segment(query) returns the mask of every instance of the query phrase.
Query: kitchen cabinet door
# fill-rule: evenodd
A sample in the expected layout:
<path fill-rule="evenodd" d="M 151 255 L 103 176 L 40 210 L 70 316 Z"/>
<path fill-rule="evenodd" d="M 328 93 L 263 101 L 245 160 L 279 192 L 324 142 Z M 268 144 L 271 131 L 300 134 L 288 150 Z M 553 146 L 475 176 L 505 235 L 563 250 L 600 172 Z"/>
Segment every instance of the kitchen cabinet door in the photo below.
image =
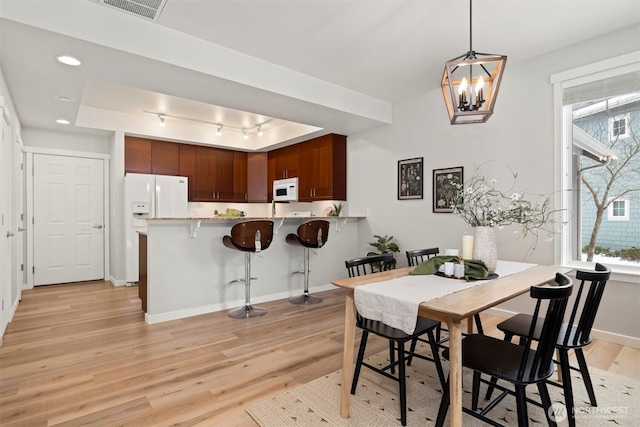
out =
<path fill-rule="evenodd" d="M 196 146 L 184 144 L 180 144 L 179 149 L 179 176 L 184 176 L 188 178 L 188 200 L 193 202 L 194 192 L 194 188 L 196 177 Z"/>
<path fill-rule="evenodd" d="M 180 144 L 163 141 L 153 140 L 151 143 L 151 173 L 159 175 L 168 175 L 179 176 L 179 150 Z"/>
<path fill-rule="evenodd" d="M 274 163 L 274 179 L 294 178 L 299 176 L 298 144 L 273 151 Z M 269 156 L 273 155 L 269 152 Z"/>
<path fill-rule="evenodd" d="M 300 165 L 299 198 L 302 201 L 327 200 L 346 200 L 346 136 L 330 134 L 300 144 Z"/>
<path fill-rule="evenodd" d="M 248 202 L 248 156 L 246 152 L 233 151 L 233 169 L 234 173 L 233 184 L 233 200 L 239 202 Z"/>
<path fill-rule="evenodd" d="M 143 138 L 125 136 L 125 153 L 124 157 L 125 163 L 125 173 L 136 173 L 151 174 L 151 140 Z"/>
<path fill-rule="evenodd" d="M 248 202 L 259 202 L 264 203 L 269 201 L 269 193 L 273 190 L 268 188 L 268 182 L 272 182 L 273 178 L 269 181 L 268 176 L 268 153 L 247 153 L 247 184 Z"/>
<path fill-rule="evenodd" d="M 234 151 L 217 149 L 216 152 L 215 179 L 216 199 L 219 201 L 234 201 Z"/>
<path fill-rule="evenodd" d="M 216 148 L 196 146 L 196 166 L 194 183 L 193 188 L 193 201 L 207 202 L 216 201 Z"/>

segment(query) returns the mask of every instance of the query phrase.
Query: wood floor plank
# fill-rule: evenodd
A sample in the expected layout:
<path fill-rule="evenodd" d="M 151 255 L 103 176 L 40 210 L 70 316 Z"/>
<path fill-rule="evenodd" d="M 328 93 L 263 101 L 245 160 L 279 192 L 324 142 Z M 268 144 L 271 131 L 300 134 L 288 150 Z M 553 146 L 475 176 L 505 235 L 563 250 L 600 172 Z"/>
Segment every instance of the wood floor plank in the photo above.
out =
<path fill-rule="evenodd" d="M 247 406 L 341 368 L 343 338 L 344 290 L 338 289 L 318 294 L 325 298 L 321 304 L 307 306 L 290 304 L 287 299 L 259 304 L 268 310 L 267 316 L 251 319 L 231 319 L 224 311 L 150 325 L 146 325 L 136 287 L 114 288 L 109 282 L 89 282 L 41 287 L 25 292 L 12 322 L 7 328 L 0 351 L 0 425 L 33 427 L 61 425 L 123 426 L 150 426 L 173 425 L 193 426 L 254 427 L 255 423 L 243 410 Z M 585 352 L 589 365 L 640 378 L 640 350 L 595 341 Z M 368 355 L 388 348 L 385 340 L 372 336 L 367 347 Z M 503 319 L 482 315 L 486 333 L 501 336 L 494 326 Z"/>

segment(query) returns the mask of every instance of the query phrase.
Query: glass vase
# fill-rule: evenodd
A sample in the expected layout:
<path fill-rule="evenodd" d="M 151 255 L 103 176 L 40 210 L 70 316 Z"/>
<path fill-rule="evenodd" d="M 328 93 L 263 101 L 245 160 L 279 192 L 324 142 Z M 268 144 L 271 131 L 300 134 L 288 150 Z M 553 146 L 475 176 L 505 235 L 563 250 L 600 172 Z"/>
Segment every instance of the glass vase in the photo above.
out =
<path fill-rule="evenodd" d="M 490 274 L 495 272 L 497 265 L 497 245 L 494 227 L 483 226 L 479 226 L 474 228 L 474 235 L 473 258 L 474 259 L 483 261 L 487 267 Z"/>

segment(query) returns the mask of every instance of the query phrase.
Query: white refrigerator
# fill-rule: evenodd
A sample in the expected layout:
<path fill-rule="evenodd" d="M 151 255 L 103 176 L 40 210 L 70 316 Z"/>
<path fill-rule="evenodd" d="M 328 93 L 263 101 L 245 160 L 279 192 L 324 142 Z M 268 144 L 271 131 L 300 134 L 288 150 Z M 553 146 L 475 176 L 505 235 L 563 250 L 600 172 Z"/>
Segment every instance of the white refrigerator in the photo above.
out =
<path fill-rule="evenodd" d="M 124 182 L 125 238 L 126 242 L 125 255 L 125 282 L 130 283 L 136 283 L 139 279 L 139 260 L 138 256 L 139 246 L 138 232 L 146 232 L 147 228 L 145 218 L 184 218 L 188 216 L 188 177 L 126 173 Z"/>

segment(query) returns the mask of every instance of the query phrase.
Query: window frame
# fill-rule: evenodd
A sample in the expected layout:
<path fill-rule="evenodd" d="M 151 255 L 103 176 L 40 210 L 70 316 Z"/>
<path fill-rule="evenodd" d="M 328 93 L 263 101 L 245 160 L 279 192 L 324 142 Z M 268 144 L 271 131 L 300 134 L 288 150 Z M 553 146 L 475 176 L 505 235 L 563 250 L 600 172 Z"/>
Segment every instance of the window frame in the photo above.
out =
<path fill-rule="evenodd" d="M 607 208 L 607 221 L 630 221 L 630 199 L 622 197 L 624 198 L 619 198 L 612 200 Z M 616 202 L 623 202 L 624 210 L 624 215 L 614 215 L 615 211 L 615 207 Z"/>
<path fill-rule="evenodd" d="M 580 192 L 571 190 L 579 187 L 580 183 L 576 171 L 578 166 L 573 154 L 572 116 L 569 109 L 563 105 L 563 91 L 569 88 L 601 80 L 636 71 L 640 66 L 640 51 L 635 51 L 630 53 L 573 69 L 551 75 L 550 81 L 553 86 L 554 108 L 554 185 L 556 190 L 554 200 L 555 205 L 562 208 L 562 221 L 567 224 L 562 228 L 561 237 L 555 240 L 554 251 L 554 261 L 556 265 L 577 269 L 592 269 L 594 263 L 577 260 L 575 254 L 582 250 L 576 238 L 576 234 L 580 233 L 580 216 L 572 214 L 573 207 L 577 205 Z M 612 280 L 637 283 L 640 276 L 640 267 L 612 264 Z"/>
<path fill-rule="evenodd" d="M 608 129 L 609 137 L 609 141 L 614 141 L 618 139 L 625 139 L 630 137 L 629 127 L 630 119 L 630 113 L 625 113 L 620 115 L 609 118 Z M 626 121 L 625 122 L 624 133 L 616 135 L 614 135 L 614 127 L 615 123 L 622 120 Z"/>

